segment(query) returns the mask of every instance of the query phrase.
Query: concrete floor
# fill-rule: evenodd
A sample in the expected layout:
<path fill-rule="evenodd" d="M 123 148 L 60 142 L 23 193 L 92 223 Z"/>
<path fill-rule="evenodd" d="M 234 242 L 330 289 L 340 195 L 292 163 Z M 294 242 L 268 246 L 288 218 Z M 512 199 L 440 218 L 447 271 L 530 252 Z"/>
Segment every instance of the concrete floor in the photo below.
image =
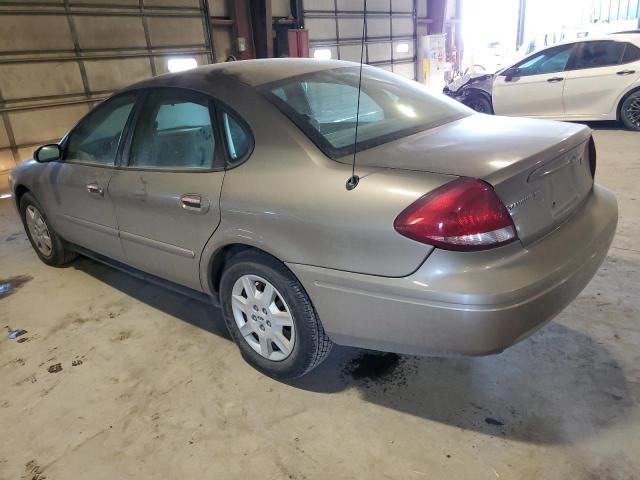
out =
<path fill-rule="evenodd" d="M 86 259 L 62 270 L 44 266 L 32 251 L 9 201 L 0 202 L 0 280 L 23 275 L 23 284 L 0 300 L 0 325 L 26 329 L 25 342 L 0 338 L 0 479 L 98 479 L 249 478 L 280 479 L 342 478 L 453 479 L 640 479 L 640 271 L 640 134 L 610 129 L 596 131 L 599 152 L 598 181 L 618 194 L 621 218 L 617 236 L 606 262 L 586 290 L 551 325 L 501 355 L 484 358 L 440 359 L 375 355 L 354 349 L 336 348 L 328 361 L 307 378 L 285 385 L 261 375 L 245 364 L 225 333 L 219 311 L 147 284 Z M 50 374 L 47 368 L 59 362 L 63 370 Z"/>

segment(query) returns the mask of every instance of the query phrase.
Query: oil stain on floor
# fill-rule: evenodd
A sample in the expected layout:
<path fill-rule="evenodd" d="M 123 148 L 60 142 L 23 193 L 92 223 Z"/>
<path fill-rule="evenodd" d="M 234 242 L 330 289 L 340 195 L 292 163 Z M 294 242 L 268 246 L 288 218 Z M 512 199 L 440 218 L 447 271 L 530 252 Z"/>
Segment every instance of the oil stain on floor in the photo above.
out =
<path fill-rule="evenodd" d="M 366 386 L 378 385 L 384 389 L 389 386 L 402 386 L 407 384 L 407 375 L 415 370 L 415 362 L 412 362 L 413 358 L 392 353 L 385 353 L 370 351 L 364 351 L 344 365 L 342 372 L 344 378 L 349 378 Z"/>
<path fill-rule="evenodd" d="M 0 279 L 0 300 L 14 293 L 27 283 L 33 279 L 33 277 L 29 275 L 20 275 L 4 279 Z"/>

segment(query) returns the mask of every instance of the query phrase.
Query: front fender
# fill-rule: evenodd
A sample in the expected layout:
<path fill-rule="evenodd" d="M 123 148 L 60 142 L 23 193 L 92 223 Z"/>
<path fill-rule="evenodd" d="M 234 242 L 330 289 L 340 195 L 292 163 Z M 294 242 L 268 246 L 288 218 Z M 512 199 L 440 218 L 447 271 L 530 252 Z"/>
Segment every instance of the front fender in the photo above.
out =
<path fill-rule="evenodd" d="M 12 195 L 17 208 L 19 208 L 18 204 L 19 200 L 17 193 L 18 187 L 23 187 L 34 193 L 38 188 L 38 178 L 41 172 L 42 168 L 35 160 L 31 159 L 20 163 L 9 173 L 8 182 L 9 190 Z"/>
<path fill-rule="evenodd" d="M 449 96 L 459 101 L 472 95 L 481 93 L 491 100 L 494 79 L 494 75 L 482 75 L 482 76 L 471 78 L 456 91 L 452 91 L 445 87 L 444 93 Z"/>

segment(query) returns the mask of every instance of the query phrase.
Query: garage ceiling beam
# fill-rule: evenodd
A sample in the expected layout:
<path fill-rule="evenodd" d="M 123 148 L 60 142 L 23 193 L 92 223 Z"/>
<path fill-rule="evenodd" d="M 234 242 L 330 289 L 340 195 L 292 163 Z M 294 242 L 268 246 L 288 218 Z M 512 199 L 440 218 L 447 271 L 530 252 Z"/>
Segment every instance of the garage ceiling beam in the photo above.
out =
<path fill-rule="evenodd" d="M 60 1 L 55 2 L 13 1 L 2 1 L 1 5 L 2 9 L 8 13 L 13 13 L 18 12 L 20 7 L 27 7 L 31 8 L 42 7 L 38 8 L 38 12 L 48 14 L 49 12 L 54 13 L 62 6 Z M 92 11 L 99 11 L 99 15 L 104 15 L 104 9 L 125 11 L 128 10 L 136 12 L 140 9 L 139 4 L 132 4 L 128 5 L 124 4 L 102 3 L 86 3 L 84 4 L 70 4 L 70 7 L 74 13 L 85 11 L 88 14 L 96 14 Z M 201 10 L 199 7 L 154 5 L 145 7 L 148 9 L 152 9 L 156 11 L 177 12 L 181 13 L 192 12 L 192 15 L 198 15 Z"/>
<path fill-rule="evenodd" d="M 207 54 L 209 50 L 199 45 L 192 46 L 200 48 L 188 49 L 184 50 L 185 45 L 180 46 L 167 46 L 165 51 L 154 51 L 150 53 L 145 51 L 140 53 L 121 53 L 93 55 L 62 56 L 40 57 L 28 57 L 8 59 L 2 59 L 0 63 L 5 64 L 36 63 L 61 62 L 69 61 L 88 60 L 121 59 L 124 58 L 137 58 L 149 56 L 154 57 L 158 57 L 165 56 L 169 54 L 176 55 L 184 55 Z M 111 51 L 115 52 L 122 51 L 125 49 L 105 49 L 99 51 Z"/>
<path fill-rule="evenodd" d="M 313 41 L 313 47 L 322 47 L 342 45 L 360 45 L 363 41 L 361 39 L 351 38 L 346 39 L 340 38 L 342 39 L 318 39 Z M 387 36 L 385 37 L 370 37 L 364 40 L 365 45 L 372 44 L 376 44 L 384 42 L 389 43 L 399 41 L 415 41 L 415 36 Z"/>

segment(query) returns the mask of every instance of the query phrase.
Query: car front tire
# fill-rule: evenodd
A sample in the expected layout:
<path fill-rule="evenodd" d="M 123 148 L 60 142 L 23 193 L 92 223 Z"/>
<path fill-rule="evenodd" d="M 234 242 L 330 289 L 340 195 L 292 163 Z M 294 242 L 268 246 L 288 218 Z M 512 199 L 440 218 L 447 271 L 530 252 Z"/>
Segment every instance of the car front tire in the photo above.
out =
<path fill-rule="evenodd" d="M 230 333 L 245 360 L 258 370 L 274 378 L 289 379 L 303 376 L 324 361 L 330 353 L 332 342 L 326 334 L 311 302 L 306 292 L 298 280 L 281 262 L 270 256 L 254 250 L 249 250 L 238 254 L 229 261 L 222 275 L 220 286 L 220 296 L 224 319 Z"/>
<path fill-rule="evenodd" d="M 76 253 L 70 250 L 67 244 L 52 228 L 45 213 L 43 208 L 31 193 L 25 193 L 20 200 L 19 208 L 24 227 L 30 242 L 37 255 L 45 264 L 58 267 L 66 265 L 71 262 L 77 257 Z"/>
<path fill-rule="evenodd" d="M 481 95 L 473 95 L 464 101 L 463 103 L 474 110 L 479 113 L 489 114 L 493 114 L 493 111 L 491 103 L 485 96 Z"/>
<path fill-rule="evenodd" d="M 640 131 L 640 90 L 635 92 L 634 92 L 626 97 L 621 106 L 620 113 L 620 118 L 627 129 L 635 131 Z"/>

